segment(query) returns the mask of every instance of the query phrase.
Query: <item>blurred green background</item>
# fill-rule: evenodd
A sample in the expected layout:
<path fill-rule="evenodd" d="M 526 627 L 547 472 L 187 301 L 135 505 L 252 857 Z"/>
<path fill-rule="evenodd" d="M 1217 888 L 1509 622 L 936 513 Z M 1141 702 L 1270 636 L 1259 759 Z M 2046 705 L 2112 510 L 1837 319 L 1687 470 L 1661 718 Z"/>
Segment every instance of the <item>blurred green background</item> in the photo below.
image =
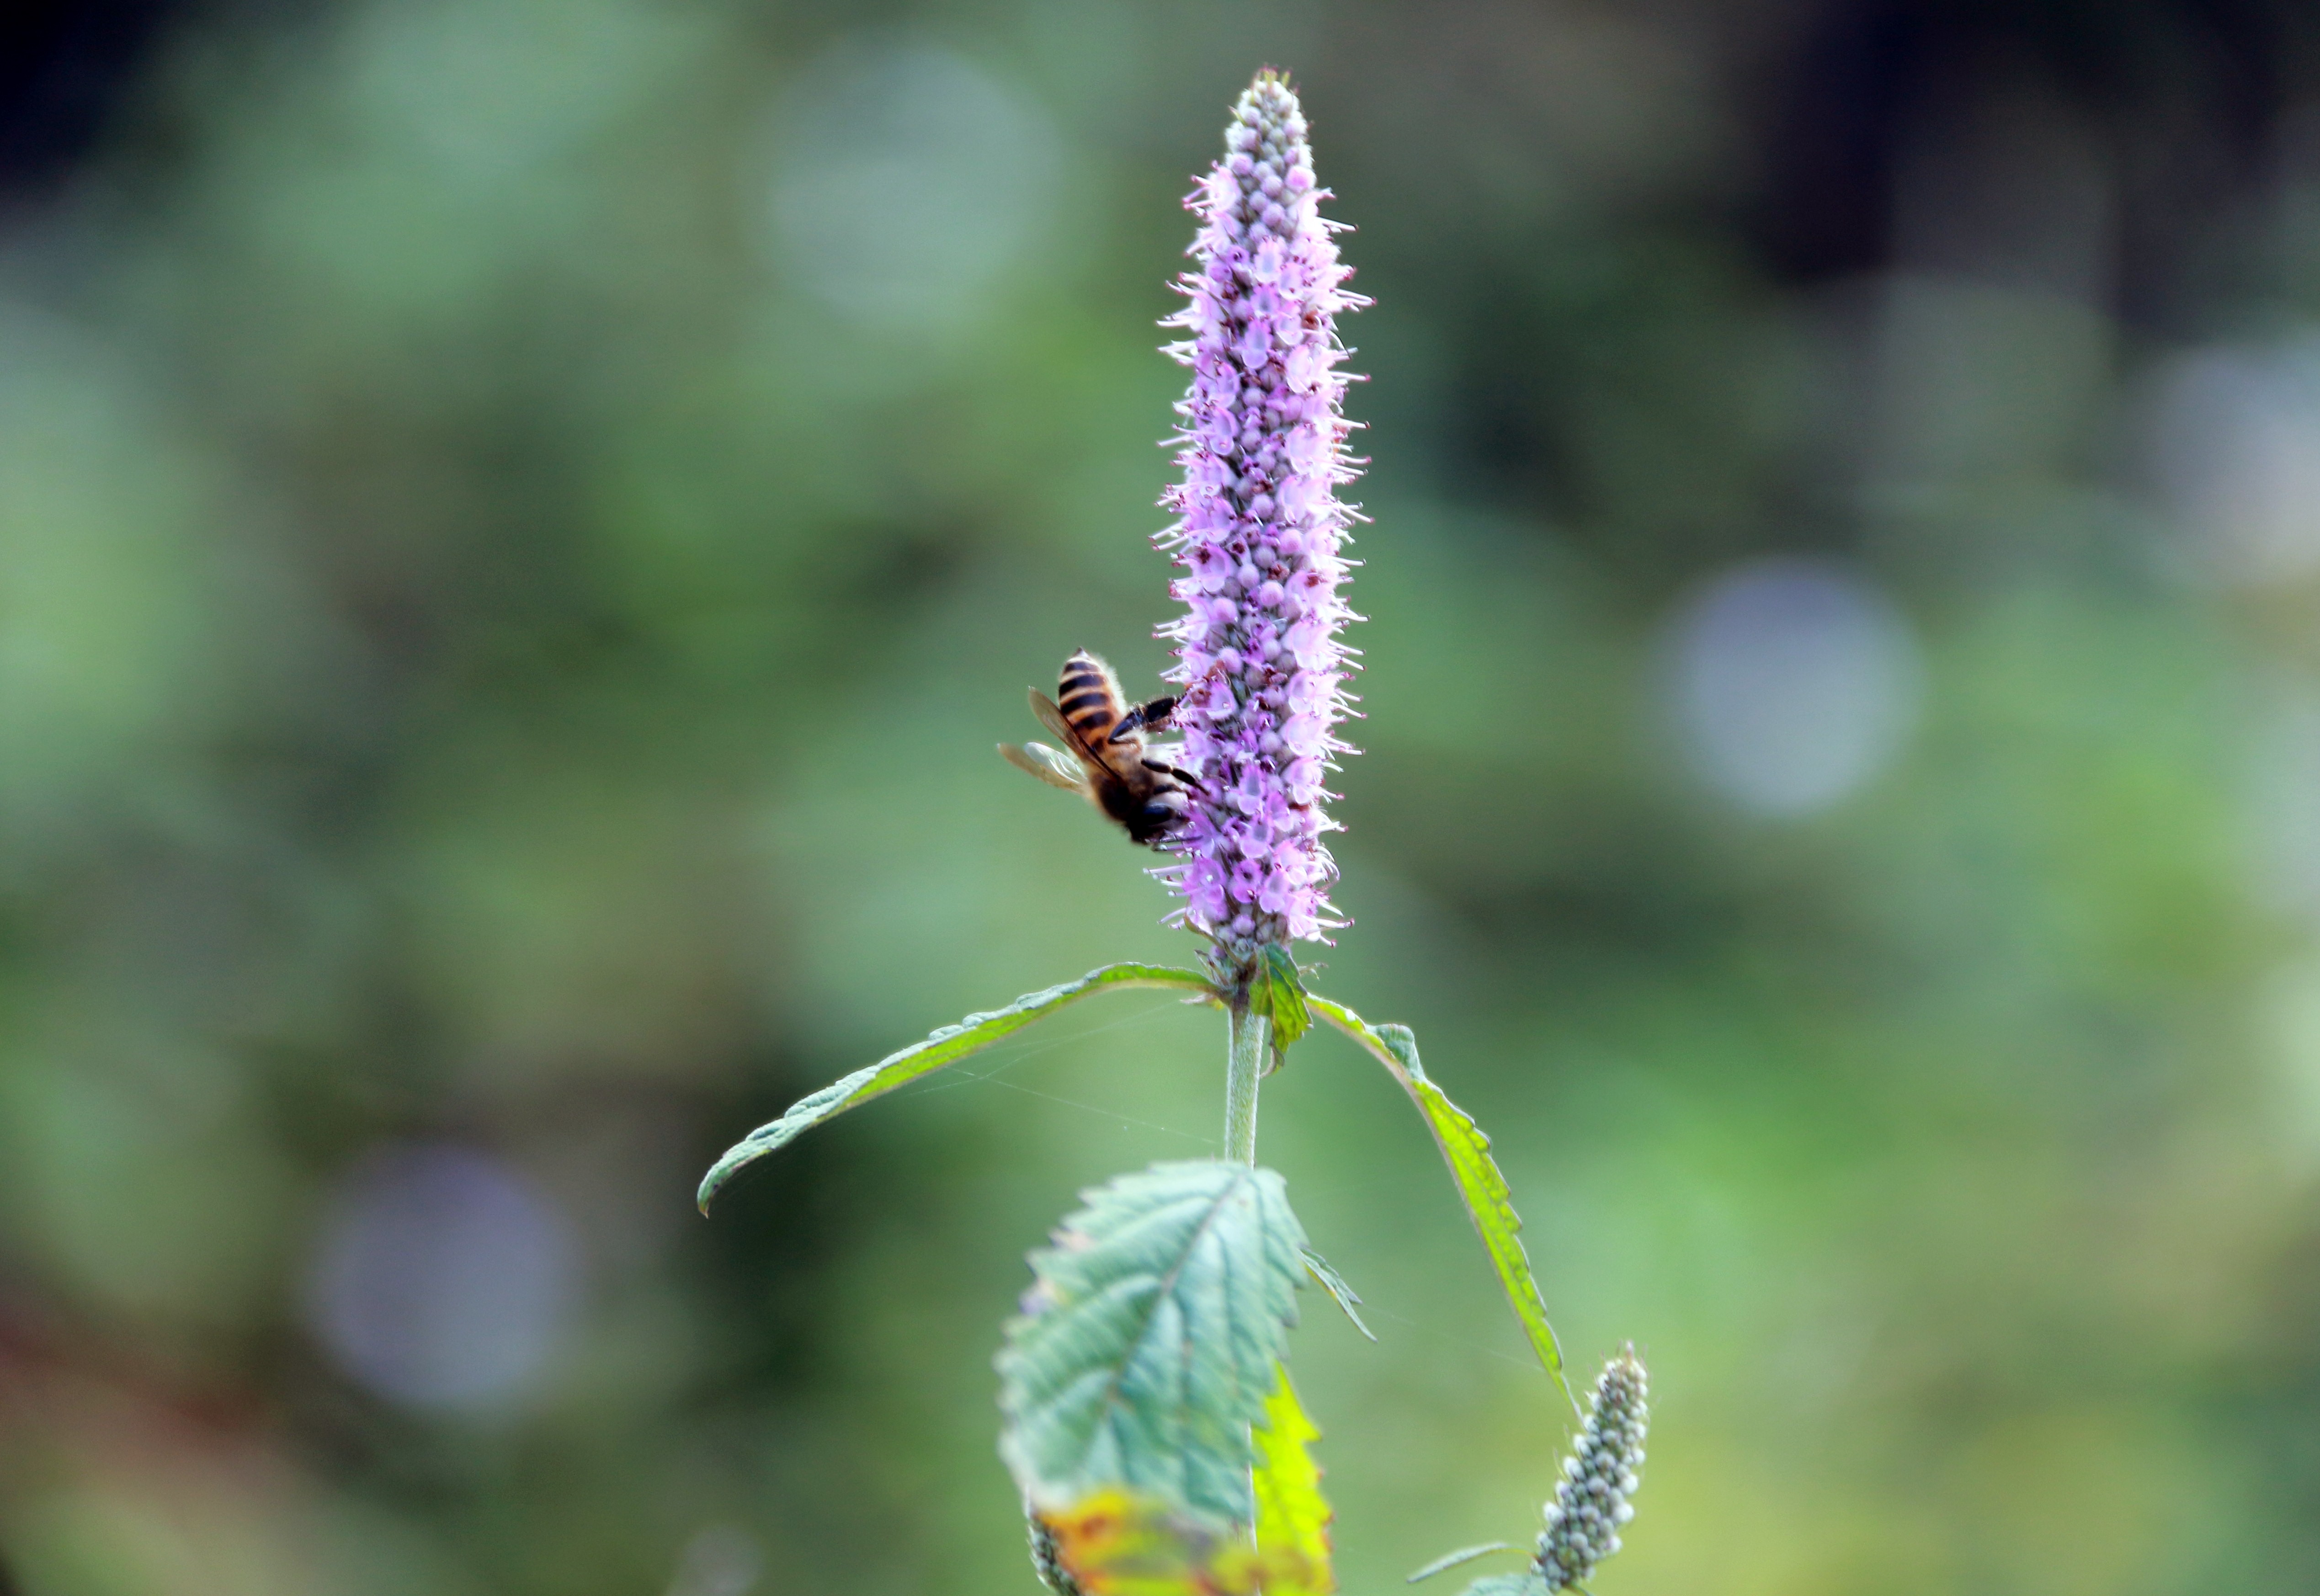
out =
<path fill-rule="evenodd" d="M 2284 0 L 1308 4 L 1087 0 L 792 5 L 708 0 L 114 0 L 27 11 L 0 77 L 0 1578 L 14 1596 L 720 1596 L 1030 1591 L 1016 1503 L 994 1454 L 992 1356 L 1033 1247 L 1085 1183 L 1215 1145 L 1220 1028 L 1153 993 L 1111 998 L 807 1138 L 704 1222 L 689 1199 L 710 1157 L 802 1093 L 948 1020 L 1110 960 L 1192 954 L 1122 839 L 991 754 L 1076 644 L 1152 682 L 1167 567 L 1148 547 L 1179 371 L 1154 352 L 1190 222 L 1177 205 L 1255 66 L 1296 73 L 1360 288 L 1365 658 L 1340 814 L 1345 931 L 1316 986 L 1418 1032 L 1432 1071 L 1495 1134 L 1563 1341 L 1582 1369 L 1632 1337 L 1654 1364 L 1657 1415 L 1641 1513 L 1600 1596 L 2114 1596 L 2320 1590 L 2320 17 Z M 1357 1596 L 1457 1544 L 1533 1534 L 1563 1430 L 1415 1116 L 1361 1055 L 1320 1035 L 1266 1089 L 1262 1137 L 1317 1243 L 1368 1299 L 1378 1347 L 1311 1298 L 1295 1355 Z"/>

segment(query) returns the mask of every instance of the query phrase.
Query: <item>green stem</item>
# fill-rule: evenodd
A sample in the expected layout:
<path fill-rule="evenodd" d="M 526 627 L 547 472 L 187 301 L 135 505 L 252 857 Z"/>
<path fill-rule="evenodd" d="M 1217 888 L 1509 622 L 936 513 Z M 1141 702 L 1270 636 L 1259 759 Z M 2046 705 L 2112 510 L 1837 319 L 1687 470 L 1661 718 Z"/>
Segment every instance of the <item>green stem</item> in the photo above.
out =
<path fill-rule="evenodd" d="M 1252 1012 L 1244 991 L 1228 1007 L 1228 1051 L 1226 1097 L 1225 1157 L 1247 1165 L 1255 1165 L 1259 1081 L 1268 1058 L 1271 1017 Z"/>

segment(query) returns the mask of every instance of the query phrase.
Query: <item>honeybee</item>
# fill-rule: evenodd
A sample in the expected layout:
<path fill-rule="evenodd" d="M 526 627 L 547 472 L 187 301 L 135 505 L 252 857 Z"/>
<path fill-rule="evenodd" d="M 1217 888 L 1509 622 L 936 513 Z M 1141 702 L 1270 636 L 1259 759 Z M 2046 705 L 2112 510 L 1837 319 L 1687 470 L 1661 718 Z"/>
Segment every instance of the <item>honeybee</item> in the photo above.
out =
<path fill-rule="evenodd" d="M 1062 751 L 1038 743 L 999 745 L 999 752 L 1012 764 L 1052 785 L 1083 795 L 1125 830 L 1132 842 L 1156 847 L 1184 821 L 1188 786 L 1198 786 L 1197 779 L 1146 748 L 1143 733 L 1165 727 L 1179 700 L 1166 694 L 1127 708 L 1115 675 L 1103 660 L 1082 648 L 1062 667 L 1056 701 L 1032 688 L 1028 695 L 1033 714 L 1063 743 Z"/>

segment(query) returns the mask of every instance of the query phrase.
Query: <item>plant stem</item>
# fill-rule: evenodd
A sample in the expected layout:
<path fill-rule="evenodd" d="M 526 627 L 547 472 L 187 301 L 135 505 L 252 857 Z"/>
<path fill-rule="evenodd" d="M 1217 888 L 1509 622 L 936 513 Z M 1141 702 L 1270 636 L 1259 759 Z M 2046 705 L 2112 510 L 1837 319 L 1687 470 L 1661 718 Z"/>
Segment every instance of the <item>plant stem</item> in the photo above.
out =
<path fill-rule="evenodd" d="M 1252 1012 L 1244 992 L 1228 1008 L 1228 1052 L 1226 1093 L 1225 1157 L 1247 1165 L 1255 1165 L 1259 1080 L 1268 1058 L 1271 1017 Z"/>

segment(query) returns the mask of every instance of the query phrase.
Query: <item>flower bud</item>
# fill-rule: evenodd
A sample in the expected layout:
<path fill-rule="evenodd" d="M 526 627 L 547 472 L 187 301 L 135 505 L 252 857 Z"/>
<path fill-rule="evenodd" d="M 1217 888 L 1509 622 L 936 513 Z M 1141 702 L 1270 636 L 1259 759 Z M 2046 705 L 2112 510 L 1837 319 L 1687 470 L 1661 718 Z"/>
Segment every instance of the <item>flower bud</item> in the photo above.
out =
<path fill-rule="evenodd" d="M 1590 1395 L 1590 1415 L 1563 1470 L 1564 1477 L 1545 1511 L 1545 1528 L 1538 1538 L 1534 1570 L 1552 1592 L 1584 1583 L 1600 1561 L 1621 1548 L 1616 1527 L 1632 1519 L 1634 1510 L 1628 1500 L 1637 1488 L 1648 1415 L 1646 1373 L 1630 1346 L 1606 1365 Z"/>

